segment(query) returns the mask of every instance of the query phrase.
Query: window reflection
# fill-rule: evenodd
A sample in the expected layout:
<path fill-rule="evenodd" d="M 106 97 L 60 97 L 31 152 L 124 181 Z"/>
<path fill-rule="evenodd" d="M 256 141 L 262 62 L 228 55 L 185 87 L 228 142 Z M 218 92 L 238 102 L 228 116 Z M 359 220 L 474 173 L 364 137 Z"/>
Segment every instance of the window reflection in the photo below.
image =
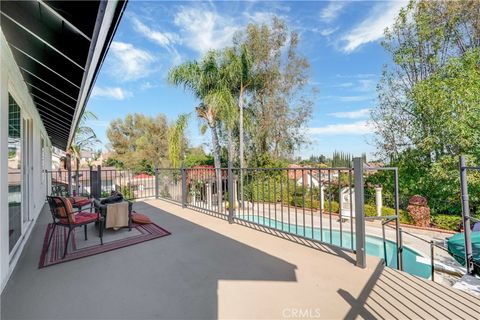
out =
<path fill-rule="evenodd" d="M 21 213 L 22 191 L 22 173 L 21 126 L 21 109 L 10 95 L 9 96 L 8 130 L 8 197 L 9 219 L 9 249 L 11 252 L 21 235 Z"/>

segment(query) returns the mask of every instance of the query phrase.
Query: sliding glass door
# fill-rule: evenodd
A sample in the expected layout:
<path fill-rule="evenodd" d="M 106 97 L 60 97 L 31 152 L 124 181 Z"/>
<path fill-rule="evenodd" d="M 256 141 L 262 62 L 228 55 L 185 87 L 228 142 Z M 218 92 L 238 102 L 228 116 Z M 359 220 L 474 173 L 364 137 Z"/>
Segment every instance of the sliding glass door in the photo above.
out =
<path fill-rule="evenodd" d="M 10 253 L 14 249 L 22 234 L 22 190 L 23 172 L 22 139 L 22 123 L 21 110 L 20 108 L 11 96 L 9 96 L 8 127 L 8 200 L 9 222 L 9 247 Z"/>

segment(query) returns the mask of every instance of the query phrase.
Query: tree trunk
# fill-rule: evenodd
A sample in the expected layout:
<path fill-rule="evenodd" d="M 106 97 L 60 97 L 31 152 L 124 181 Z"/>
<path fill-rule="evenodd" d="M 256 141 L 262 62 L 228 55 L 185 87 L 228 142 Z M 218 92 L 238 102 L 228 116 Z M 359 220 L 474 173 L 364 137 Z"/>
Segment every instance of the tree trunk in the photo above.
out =
<path fill-rule="evenodd" d="M 244 161 L 244 130 L 243 125 L 244 127 L 243 120 L 243 89 L 241 89 L 239 97 L 239 143 L 240 177 L 240 200 L 242 208 L 244 205 L 244 195 L 243 174 L 243 170 L 245 166 Z"/>
<path fill-rule="evenodd" d="M 244 134 L 243 121 L 244 123 L 243 116 L 243 88 L 240 92 L 239 99 L 239 148 L 240 168 L 244 168 L 245 164 L 244 163 Z"/>
<path fill-rule="evenodd" d="M 217 128 L 214 122 L 209 122 L 208 125 L 211 131 L 212 137 L 212 142 L 214 161 L 216 179 L 217 189 L 217 202 L 218 208 L 221 208 L 222 198 L 222 191 L 223 193 L 222 183 L 221 166 L 220 153 L 221 151 L 218 136 Z"/>
<path fill-rule="evenodd" d="M 231 128 L 227 128 L 227 133 L 228 151 L 228 160 L 233 166 L 234 159 L 234 155 L 235 151 L 234 150 L 233 133 Z"/>

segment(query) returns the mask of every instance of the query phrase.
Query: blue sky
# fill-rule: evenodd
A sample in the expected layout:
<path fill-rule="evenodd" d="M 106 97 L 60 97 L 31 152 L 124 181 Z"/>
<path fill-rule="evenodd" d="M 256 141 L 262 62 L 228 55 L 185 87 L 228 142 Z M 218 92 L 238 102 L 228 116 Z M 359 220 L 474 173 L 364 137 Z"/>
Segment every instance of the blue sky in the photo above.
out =
<path fill-rule="evenodd" d="M 189 93 L 167 84 L 165 75 L 172 66 L 188 60 L 200 58 L 208 49 L 219 49 L 229 45 L 234 32 L 243 28 L 250 22 L 268 22 L 273 14 L 286 20 L 291 30 L 296 30 L 300 35 L 299 52 L 308 58 L 311 64 L 310 83 L 319 89 L 313 110 L 313 116 L 306 129 L 310 144 L 295 154 L 303 157 L 322 154 L 331 155 L 334 150 L 349 152 L 355 155 L 365 152 L 370 154 L 374 152 L 372 129 L 368 122 L 369 110 L 375 106 L 376 100 L 375 90 L 383 65 L 391 62 L 380 44 L 384 29 L 392 24 L 404 1 L 347 2 L 343 1 L 233 1 L 211 2 L 135 1 L 130 0 L 93 90 L 87 109 L 96 113 L 99 119 L 90 123 L 104 144 L 108 143 L 105 132 L 110 121 L 134 112 L 152 115 L 163 113 L 172 121 L 181 113 L 191 112 L 198 103 Z M 193 115 L 187 128 L 191 146 L 203 145 L 209 150 L 210 134 L 200 135 L 198 121 Z"/>

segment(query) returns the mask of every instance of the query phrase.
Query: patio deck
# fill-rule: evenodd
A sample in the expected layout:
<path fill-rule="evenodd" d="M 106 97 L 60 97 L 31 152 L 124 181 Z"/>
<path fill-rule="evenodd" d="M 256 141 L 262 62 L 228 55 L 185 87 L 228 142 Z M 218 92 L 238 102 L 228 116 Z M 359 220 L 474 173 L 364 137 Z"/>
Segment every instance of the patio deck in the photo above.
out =
<path fill-rule="evenodd" d="M 171 232 L 170 236 L 90 257 L 40 269 L 37 266 L 46 226 L 50 219 L 46 210 L 41 215 L 18 265 L 1 297 L 1 319 L 151 319 L 276 318 L 389 318 L 478 318 L 480 311 L 480 300 L 462 292 L 428 281 L 421 280 L 401 272 L 383 267 L 379 258 L 367 257 L 367 269 L 355 268 L 353 255 L 319 244 L 316 249 L 237 224 L 230 224 L 223 220 L 159 200 L 135 202 L 134 209 L 149 215 L 154 222 Z"/>

